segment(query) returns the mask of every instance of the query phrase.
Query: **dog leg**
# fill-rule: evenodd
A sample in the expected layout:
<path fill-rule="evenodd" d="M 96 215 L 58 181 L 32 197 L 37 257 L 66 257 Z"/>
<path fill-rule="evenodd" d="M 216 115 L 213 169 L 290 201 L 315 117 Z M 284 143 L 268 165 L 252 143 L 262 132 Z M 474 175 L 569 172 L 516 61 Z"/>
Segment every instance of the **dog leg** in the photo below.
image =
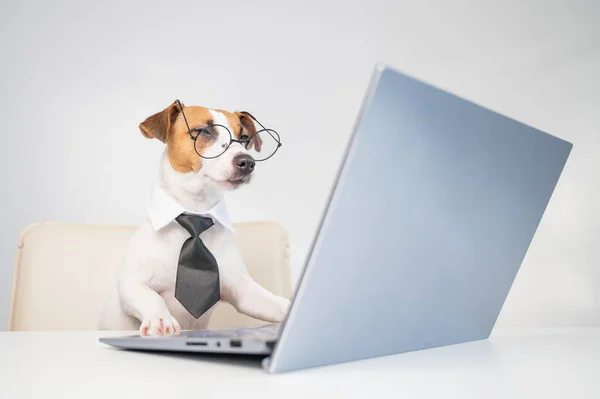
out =
<path fill-rule="evenodd" d="M 137 281 L 133 281 L 131 279 L 122 281 L 119 285 L 119 291 L 121 303 L 125 312 L 138 319 L 141 323 L 139 330 L 139 335 L 145 337 L 166 336 L 177 335 L 180 331 L 180 327 L 177 321 L 170 313 L 162 297 L 143 282 Z"/>
<path fill-rule="evenodd" d="M 250 278 L 246 277 L 237 281 L 222 292 L 222 299 L 231 304 L 240 312 L 249 316 L 269 322 L 279 323 L 283 321 L 286 315 L 290 305 L 290 301 L 285 298 L 277 296 L 270 292 Z"/>

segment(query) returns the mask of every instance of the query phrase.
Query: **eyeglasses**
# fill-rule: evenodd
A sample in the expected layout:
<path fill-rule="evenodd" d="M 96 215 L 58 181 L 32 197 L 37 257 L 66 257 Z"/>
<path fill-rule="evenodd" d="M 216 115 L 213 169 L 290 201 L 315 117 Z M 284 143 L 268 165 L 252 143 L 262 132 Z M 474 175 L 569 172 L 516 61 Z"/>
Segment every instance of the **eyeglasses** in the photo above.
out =
<path fill-rule="evenodd" d="M 175 100 L 180 109 L 191 139 L 194 141 L 194 148 L 197 154 L 204 159 L 213 159 L 222 155 L 234 143 L 239 143 L 247 150 L 249 155 L 253 157 L 255 161 L 264 161 L 272 157 L 282 145 L 279 134 L 274 130 L 265 128 L 257 119 L 248 112 L 242 111 L 241 113 L 247 116 L 257 123 L 262 129 L 251 135 L 244 134 L 244 129 L 239 138 L 235 139 L 228 127 L 218 124 L 211 123 L 206 126 L 190 129 L 187 119 L 184 113 L 182 104 L 179 100 Z"/>

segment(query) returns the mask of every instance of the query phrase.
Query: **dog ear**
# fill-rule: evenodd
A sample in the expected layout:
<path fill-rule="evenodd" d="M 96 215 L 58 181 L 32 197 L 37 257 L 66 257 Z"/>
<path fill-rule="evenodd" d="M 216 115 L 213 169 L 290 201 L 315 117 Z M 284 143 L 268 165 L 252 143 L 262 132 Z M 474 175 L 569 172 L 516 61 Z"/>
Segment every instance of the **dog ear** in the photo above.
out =
<path fill-rule="evenodd" d="M 162 111 L 149 117 L 138 126 L 143 136 L 150 139 L 155 138 L 165 143 L 166 143 L 169 137 L 170 130 L 173 123 L 177 117 L 180 111 L 179 105 L 175 102 Z"/>
<path fill-rule="evenodd" d="M 248 145 L 248 149 L 255 147 L 256 151 L 260 152 L 262 145 L 262 141 L 259 135 L 256 135 L 256 128 L 251 114 L 245 111 L 243 111 L 234 113 L 238 116 L 241 124 L 248 133 L 248 135 L 253 138 Z"/>

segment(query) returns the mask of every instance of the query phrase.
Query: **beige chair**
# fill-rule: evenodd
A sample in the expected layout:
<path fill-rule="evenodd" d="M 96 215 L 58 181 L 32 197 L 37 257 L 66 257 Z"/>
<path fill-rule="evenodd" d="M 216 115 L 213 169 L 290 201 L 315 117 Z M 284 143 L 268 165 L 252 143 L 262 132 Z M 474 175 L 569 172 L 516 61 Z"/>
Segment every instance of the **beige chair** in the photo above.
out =
<path fill-rule="evenodd" d="M 101 226 L 60 223 L 43 223 L 29 226 L 23 232 L 19 241 L 19 250 L 16 261 L 9 314 L 8 329 L 12 331 L 33 330 L 96 330 L 109 285 L 114 284 L 116 269 L 123 256 L 128 241 L 136 227 Z M 276 224 L 268 222 L 236 224 L 236 239 L 251 275 L 256 281 L 274 293 L 289 298 L 291 294 L 288 236 L 283 228 Z M 210 329 L 252 325 L 263 322 L 238 313 L 230 304 L 218 303 L 209 325 Z"/>

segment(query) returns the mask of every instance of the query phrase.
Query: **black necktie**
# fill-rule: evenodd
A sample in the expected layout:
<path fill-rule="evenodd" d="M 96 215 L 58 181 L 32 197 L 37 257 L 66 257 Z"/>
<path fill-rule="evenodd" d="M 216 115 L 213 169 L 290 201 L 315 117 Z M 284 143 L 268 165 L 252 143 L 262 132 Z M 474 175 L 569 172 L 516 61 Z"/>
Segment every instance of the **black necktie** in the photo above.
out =
<path fill-rule="evenodd" d="M 219 272 L 217 262 L 212 254 L 198 236 L 214 224 L 212 219 L 198 215 L 182 214 L 175 219 L 179 224 L 189 232 L 191 236 L 183 243 L 178 263 L 175 288 L 175 297 L 191 315 L 197 319 L 214 305 L 220 298 Z"/>

